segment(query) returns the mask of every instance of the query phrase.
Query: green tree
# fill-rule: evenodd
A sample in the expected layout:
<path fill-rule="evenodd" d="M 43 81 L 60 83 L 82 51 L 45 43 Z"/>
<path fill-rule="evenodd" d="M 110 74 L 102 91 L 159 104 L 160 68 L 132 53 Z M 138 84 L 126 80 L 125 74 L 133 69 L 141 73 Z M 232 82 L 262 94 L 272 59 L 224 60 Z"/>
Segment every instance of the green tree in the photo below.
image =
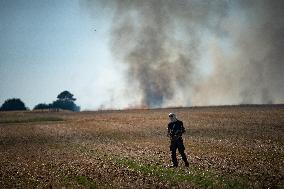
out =
<path fill-rule="evenodd" d="M 74 95 L 68 91 L 64 91 L 62 92 L 57 96 L 57 100 L 52 103 L 52 108 L 59 109 L 69 110 L 74 111 L 80 111 L 80 107 L 76 105 L 74 101 L 76 101 L 76 98 L 73 97 Z"/>
<path fill-rule="evenodd" d="M 13 98 L 11 99 L 7 99 L 2 105 L 0 109 L 2 111 L 8 111 L 23 110 L 27 110 L 27 108 L 23 102 L 18 98 Z"/>
<path fill-rule="evenodd" d="M 76 99 L 72 97 L 75 96 L 68 91 L 64 91 L 62 92 L 57 96 L 58 100 L 69 101 L 76 101 Z"/>
<path fill-rule="evenodd" d="M 50 109 L 50 104 L 40 103 L 41 104 L 37 104 L 34 108 L 34 110 L 35 110 L 42 109 L 40 110 L 46 109 Z"/>

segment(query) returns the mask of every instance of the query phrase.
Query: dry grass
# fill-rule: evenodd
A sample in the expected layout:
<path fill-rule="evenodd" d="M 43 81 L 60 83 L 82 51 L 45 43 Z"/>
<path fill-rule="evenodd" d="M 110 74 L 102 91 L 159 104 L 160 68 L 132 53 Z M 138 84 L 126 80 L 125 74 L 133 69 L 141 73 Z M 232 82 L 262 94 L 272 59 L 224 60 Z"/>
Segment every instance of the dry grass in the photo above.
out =
<path fill-rule="evenodd" d="M 235 107 L 180 108 L 176 109 L 111 111 L 71 113 L 65 112 L 18 112 L 0 113 L 0 188 L 63 188 L 154 188 L 263 188 L 274 187 L 283 188 L 284 167 L 284 110 L 283 106 L 260 106 L 254 107 L 242 106 Z M 177 112 L 178 117 L 184 122 L 187 132 L 184 137 L 188 157 L 190 161 L 190 169 L 185 169 L 182 164 L 180 168 L 173 170 L 169 168 L 170 158 L 168 139 L 166 136 L 167 114 L 172 111 Z"/>

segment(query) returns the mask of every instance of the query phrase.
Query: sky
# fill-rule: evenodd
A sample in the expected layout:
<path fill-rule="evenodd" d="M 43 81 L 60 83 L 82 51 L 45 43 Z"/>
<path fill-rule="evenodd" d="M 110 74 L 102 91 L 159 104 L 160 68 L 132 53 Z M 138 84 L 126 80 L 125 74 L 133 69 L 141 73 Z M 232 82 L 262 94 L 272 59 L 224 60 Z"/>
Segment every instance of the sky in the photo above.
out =
<path fill-rule="evenodd" d="M 0 101 L 1 105 L 7 98 L 20 98 L 28 107 L 32 108 L 39 103 L 50 103 L 55 100 L 58 94 L 65 90 L 69 90 L 77 99 L 76 103 L 83 109 L 94 109 L 99 108 L 102 104 L 110 101 L 112 97 L 108 94 L 110 90 L 120 90 L 117 83 L 121 83 L 120 66 L 112 65 L 114 62 L 111 57 L 107 46 L 108 42 L 108 34 L 109 21 L 111 13 L 106 14 L 101 12 L 95 15 L 90 14 L 82 11 L 82 6 L 80 2 L 75 0 L 11 0 L 0 0 L 0 73 L 1 77 L 0 84 Z"/>
<path fill-rule="evenodd" d="M 0 105 L 8 98 L 20 98 L 31 110 L 37 103 L 50 103 L 54 101 L 59 93 L 65 90 L 70 91 L 77 99 L 76 104 L 80 106 L 82 110 L 113 109 L 144 107 L 192 106 L 205 105 L 257 104 L 284 103 L 283 51 L 284 45 L 284 16 L 283 12 L 284 4 L 279 0 L 261 0 L 257 1 L 249 0 L 245 1 L 241 0 L 179 0 L 175 1 L 161 0 L 130 1 L 125 0 L 0 0 Z"/>

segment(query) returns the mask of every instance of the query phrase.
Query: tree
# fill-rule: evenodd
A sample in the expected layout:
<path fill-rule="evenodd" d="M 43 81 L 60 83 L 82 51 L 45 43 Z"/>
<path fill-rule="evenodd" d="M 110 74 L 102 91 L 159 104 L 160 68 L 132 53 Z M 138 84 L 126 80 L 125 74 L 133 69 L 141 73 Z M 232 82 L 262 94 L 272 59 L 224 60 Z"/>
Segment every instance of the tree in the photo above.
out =
<path fill-rule="evenodd" d="M 57 96 L 58 100 L 71 101 L 76 101 L 76 99 L 72 97 L 75 96 L 68 91 L 64 91 L 62 92 Z"/>
<path fill-rule="evenodd" d="M 61 100 L 57 100 L 52 103 L 53 108 L 60 109 L 75 111 L 80 111 L 80 108 L 72 101 Z"/>
<path fill-rule="evenodd" d="M 40 110 L 46 109 L 50 109 L 51 107 L 51 105 L 50 104 L 40 103 L 41 104 L 37 104 L 34 108 L 34 110 L 35 110 L 42 109 Z"/>
<path fill-rule="evenodd" d="M 80 107 L 75 104 L 74 101 L 76 101 L 76 99 L 72 97 L 75 96 L 68 91 L 64 91 L 62 92 L 57 96 L 57 100 L 52 103 L 52 108 L 59 109 L 69 110 L 74 111 L 80 111 Z"/>
<path fill-rule="evenodd" d="M 20 99 L 16 98 L 11 98 L 13 99 L 7 99 L 2 105 L 0 109 L 2 111 L 7 111 L 22 110 L 27 110 L 27 107 L 25 105 Z"/>

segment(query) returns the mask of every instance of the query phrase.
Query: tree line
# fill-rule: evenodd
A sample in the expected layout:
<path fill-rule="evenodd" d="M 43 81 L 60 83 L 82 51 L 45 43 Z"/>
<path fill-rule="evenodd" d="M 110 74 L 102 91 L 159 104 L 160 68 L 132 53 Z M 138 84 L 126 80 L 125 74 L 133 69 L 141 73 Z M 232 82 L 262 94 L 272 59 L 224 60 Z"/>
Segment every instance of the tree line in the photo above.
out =
<path fill-rule="evenodd" d="M 74 111 L 80 111 L 80 106 L 78 106 L 75 104 L 76 98 L 74 98 L 74 95 L 68 91 L 63 91 L 58 95 L 56 100 L 51 103 L 48 104 L 44 103 L 40 103 L 36 105 L 33 109 L 34 110 L 53 110 L 57 111 L 60 109 Z M 22 101 L 21 99 L 17 98 L 10 98 L 12 99 L 7 99 L 2 105 L 0 109 L 0 111 L 7 111 L 24 110 L 28 110 L 28 109 Z"/>

